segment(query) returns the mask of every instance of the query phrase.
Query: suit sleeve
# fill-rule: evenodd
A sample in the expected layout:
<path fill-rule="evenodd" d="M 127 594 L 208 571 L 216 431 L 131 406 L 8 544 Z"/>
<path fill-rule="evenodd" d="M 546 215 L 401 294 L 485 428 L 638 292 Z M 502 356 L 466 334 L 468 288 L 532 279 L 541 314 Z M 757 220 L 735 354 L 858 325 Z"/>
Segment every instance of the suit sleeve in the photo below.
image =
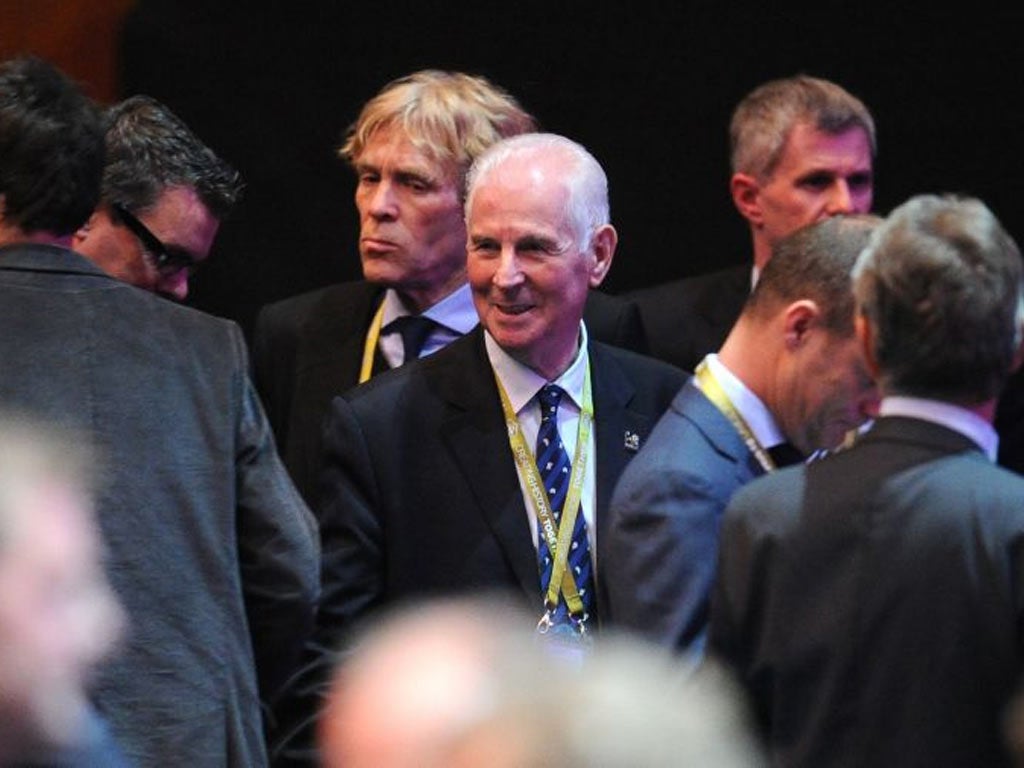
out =
<path fill-rule="evenodd" d="M 707 627 L 710 595 L 714 579 L 720 516 L 725 503 L 718 490 L 698 474 L 671 468 L 659 463 L 645 464 L 642 453 L 627 469 L 615 491 L 610 509 L 612 542 L 607 557 L 609 607 L 613 623 L 640 632 L 661 645 L 698 652 L 702 651 Z"/>
<path fill-rule="evenodd" d="M 319 508 L 323 554 L 321 576 L 323 591 L 317 625 L 318 640 L 328 647 L 337 648 L 353 625 L 384 598 L 384 570 L 383 527 L 377 510 L 378 502 L 377 483 L 370 451 L 361 425 L 350 402 L 343 397 L 335 397 L 324 426 L 324 458 L 320 481 L 320 503 Z"/>
<path fill-rule="evenodd" d="M 274 702 L 269 749 L 273 765 L 305 767 L 321 765 L 316 740 L 318 717 L 330 688 L 332 675 L 338 664 L 338 658 L 353 626 L 365 613 L 382 600 L 384 587 L 382 529 L 374 510 L 376 499 L 375 478 L 367 444 L 350 403 L 342 397 L 336 397 L 325 420 L 324 429 L 325 456 L 321 484 L 322 502 L 317 508 L 322 546 L 321 572 L 322 592 L 314 633 L 306 644 L 301 667 L 288 683 L 279 700 Z"/>
<path fill-rule="evenodd" d="M 298 662 L 304 640 L 312 630 L 315 607 L 319 590 L 319 550 L 315 521 L 294 487 L 277 455 L 270 427 L 243 363 L 239 368 L 239 403 L 237 411 L 235 464 L 236 474 L 237 531 L 241 580 L 262 698 L 271 698 Z M 244 345 L 239 335 L 237 343 L 244 361 Z"/>
<path fill-rule="evenodd" d="M 746 485 L 737 491 L 728 504 L 722 518 L 717 573 L 711 599 L 707 654 L 727 666 L 749 693 L 755 716 L 766 734 L 770 731 L 772 720 L 772 666 L 760 658 L 759 643 L 765 624 L 765 611 L 770 602 L 770 589 L 774 546 L 773 520 L 783 516 L 771 503 L 780 497 L 778 486 L 771 484 L 778 475 L 774 473 Z"/>
<path fill-rule="evenodd" d="M 708 651 L 731 667 L 739 674 L 744 662 L 740 639 L 743 622 L 742 614 L 743 606 L 747 603 L 748 579 L 746 566 L 750 560 L 751 541 L 748 532 L 734 516 L 727 513 L 723 520 L 720 536 L 720 548 L 718 558 L 718 574 L 713 589 L 711 600 L 711 614 L 708 638 Z"/>

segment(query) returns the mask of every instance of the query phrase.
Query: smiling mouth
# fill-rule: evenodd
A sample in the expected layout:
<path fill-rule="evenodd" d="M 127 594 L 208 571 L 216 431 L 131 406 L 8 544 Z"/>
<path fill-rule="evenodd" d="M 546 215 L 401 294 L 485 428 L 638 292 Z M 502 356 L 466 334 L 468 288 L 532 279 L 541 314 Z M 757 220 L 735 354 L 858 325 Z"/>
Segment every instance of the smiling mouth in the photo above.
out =
<path fill-rule="evenodd" d="M 525 313 L 534 307 L 533 305 L 527 304 L 494 304 L 496 309 L 503 314 L 517 316 Z"/>

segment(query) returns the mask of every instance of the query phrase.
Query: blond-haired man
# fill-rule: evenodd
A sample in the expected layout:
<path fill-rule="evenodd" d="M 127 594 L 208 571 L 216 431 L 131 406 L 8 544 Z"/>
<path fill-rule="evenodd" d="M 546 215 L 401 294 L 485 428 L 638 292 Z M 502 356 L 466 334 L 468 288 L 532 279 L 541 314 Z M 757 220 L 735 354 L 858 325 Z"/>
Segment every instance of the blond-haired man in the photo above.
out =
<path fill-rule="evenodd" d="M 536 122 L 511 95 L 484 78 L 459 72 L 422 70 L 390 82 L 364 106 L 338 153 L 357 173 L 355 200 L 360 220 L 359 249 L 364 280 L 333 285 L 264 307 L 256 322 L 254 342 L 255 380 L 267 409 L 282 455 L 300 491 L 314 504 L 321 451 L 320 432 L 331 398 L 380 372 L 433 353 L 473 329 L 478 322 L 466 278 L 466 231 L 463 219 L 465 177 L 473 160 L 497 140 L 536 130 Z M 597 292 L 588 301 L 587 321 L 596 339 L 642 351 L 644 341 L 638 313 L 633 305 Z"/>

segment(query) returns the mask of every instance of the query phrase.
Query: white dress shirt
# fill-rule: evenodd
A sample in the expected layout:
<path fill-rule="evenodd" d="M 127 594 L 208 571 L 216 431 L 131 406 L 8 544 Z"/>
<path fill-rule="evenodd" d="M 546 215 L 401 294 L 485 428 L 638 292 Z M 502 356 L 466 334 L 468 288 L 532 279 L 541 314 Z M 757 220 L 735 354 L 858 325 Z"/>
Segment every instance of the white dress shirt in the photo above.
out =
<path fill-rule="evenodd" d="M 491 364 L 503 386 L 518 420 L 524 439 L 533 452 L 541 420 L 540 408 L 536 393 L 548 382 L 542 376 L 513 358 L 485 331 L 485 346 Z M 581 320 L 579 349 L 575 358 L 567 370 L 553 382 L 566 392 L 559 405 L 557 423 L 559 433 L 571 462 L 575 450 L 583 395 L 584 377 L 588 361 L 586 328 Z M 587 525 L 588 540 L 595 573 L 597 545 L 596 538 L 596 424 L 592 424 L 590 433 L 581 499 L 581 510 Z M 538 530 L 537 517 L 522 474 L 516 465 L 534 547 L 538 546 Z"/>

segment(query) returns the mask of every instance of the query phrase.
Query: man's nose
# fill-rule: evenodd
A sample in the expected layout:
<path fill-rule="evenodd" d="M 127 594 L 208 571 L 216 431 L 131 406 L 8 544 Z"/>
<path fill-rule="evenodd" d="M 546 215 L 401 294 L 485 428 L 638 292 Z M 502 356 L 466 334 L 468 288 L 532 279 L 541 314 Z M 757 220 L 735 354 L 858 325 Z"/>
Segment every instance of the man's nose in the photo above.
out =
<path fill-rule="evenodd" d="M 848 182 L 844 179 L 838 179 L 830 188 L 826 209 L 829 215 L 849 214 L 854 212 L 853 201 L 853 197 Z"/>
<path fill-rule="evenodd" d="M 387 180 L 381 180 L 375 187 L 370 196 L 368 206 L 368 211 L 370 215 L 376 218 L 394 218 L 397 214 L 397 205 L 392 185 Z"/>
<path fill-rule="evenodd" d="M 517 255 L 513 246 L 504 246 L 498 258 L 498 263 L 494 274 L 493 281 L 497 286 L 505 288 L 514 287 L 522 282 L 523 276 L 520 267 Z"/>

